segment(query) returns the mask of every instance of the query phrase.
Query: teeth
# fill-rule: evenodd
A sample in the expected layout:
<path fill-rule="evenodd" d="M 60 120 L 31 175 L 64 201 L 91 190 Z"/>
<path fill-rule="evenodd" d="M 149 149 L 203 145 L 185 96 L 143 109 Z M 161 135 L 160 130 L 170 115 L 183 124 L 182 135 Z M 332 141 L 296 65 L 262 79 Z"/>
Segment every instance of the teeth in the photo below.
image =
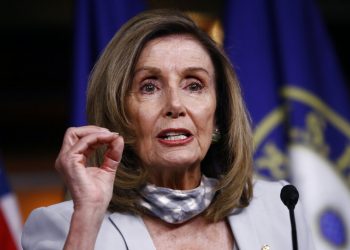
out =
<path fill-rule="evenodd" d="M 166 132 L 166 136 L 170 136 L 183 135 L 180 133 L 172 132 L 168 132 L 167 134 Z"/>
<path fill-rule="evenodd" d="M 178 135 L 174 134 L 174 135 L 167 134 L 165 138 L 163 139 L 168 140 L 182 140 L 187 138 L 187 136 L 183 135 L 184 134 Z"/>

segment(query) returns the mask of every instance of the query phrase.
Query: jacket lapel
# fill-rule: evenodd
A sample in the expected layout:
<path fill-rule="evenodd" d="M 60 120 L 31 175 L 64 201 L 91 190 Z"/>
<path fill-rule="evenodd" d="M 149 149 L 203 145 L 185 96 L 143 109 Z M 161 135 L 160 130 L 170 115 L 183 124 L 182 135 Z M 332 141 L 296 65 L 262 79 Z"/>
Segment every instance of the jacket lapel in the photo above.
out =
<path fill-rule="evenodd" d="M 118 213 L 114 213 L 109 216 L 109 218 L 111 221 L 120 232 L 124 240 L 128 250 L 141 250 L 139 249 L 148 250 L 156 250 L 156 249 L 144 223 L 141 217 L 133 215 Z"/>
<path fill-rule="evenodd" d="M 156 250 L 152 240 L 146 227 L 141 217 L 127 214 L 118 213 L 114 213 L 109 216 L 110 221 L 111 221 L 122 236 L 126 245 L 128 250 L 137 250 L 141 249 L 146 250 Z M 251 214 L 248 208 L 243 209 L 239 210 L 235 210 L 228 218 L 229 223 L 232 230 L 236 242 L 240 250 L 251 249 L 262 249 L 263 245 L 259 240 L 259 237 L 256 228 L 256 220 L 251 219 Z"/>
<path fill-rule="evenodd" d="M 262 249 L 262 245 L 259 243 L 259 239 L 254 222 L 250 216 L 249 212 L 246 207 L 245 209 L 238 209 L 233 212 L 228 218 L 229 223 L 234 236 L 235 242 L 240 250 L 249 249 Z"/>

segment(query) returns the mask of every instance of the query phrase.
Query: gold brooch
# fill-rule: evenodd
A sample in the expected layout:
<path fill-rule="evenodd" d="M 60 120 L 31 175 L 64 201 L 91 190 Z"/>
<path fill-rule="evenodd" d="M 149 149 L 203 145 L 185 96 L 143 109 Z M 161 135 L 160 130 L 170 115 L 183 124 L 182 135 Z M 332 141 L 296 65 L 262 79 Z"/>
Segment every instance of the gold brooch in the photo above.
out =
<path fill-rule="evenodd" d="M 269 245 L 265 245 L 260 249 L 263 250 L 270 250 L 270 249 Z"/>

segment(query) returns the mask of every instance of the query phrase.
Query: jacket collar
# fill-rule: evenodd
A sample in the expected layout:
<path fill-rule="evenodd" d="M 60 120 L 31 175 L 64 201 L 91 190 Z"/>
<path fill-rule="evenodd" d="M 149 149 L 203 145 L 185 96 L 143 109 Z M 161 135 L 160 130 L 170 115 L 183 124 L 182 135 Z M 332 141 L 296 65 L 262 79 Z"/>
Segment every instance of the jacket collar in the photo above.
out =
<path fill-rule="evenodd" d="M 235 209 L 233 213 L 227 217 L 234 237 L 235 243 L 238 245 L 238 249 L 261 249 L 261 245 L 258 240 L 258 232 L 256 231 L 256 227 L 253 219 L 247 211 L 247 208 L 242 209 Z"/>
<path fill-rule="evenodd" d="M 137 250 L 141 249 L 146 250 L 156 250 L 150 235 L 141 217 L 140 216 L 123 213 L 112 213 L 109 217 L 110 220 L 121 234 L 123 238 L 128 250 Z M 227 218 L 231 228 L 236 243 L 239 249 L 263 249 L 264 244 L 269 242 L 259 242 L 258 224 L 255 217 L 253 218 L 254 213 L 251 213 L 250 205 L 243 209 L 235 209 Z M 263 228 L 259 229 L 263 231 Z"/>
<path fill-rule="evenodd" d="M 141 250 L 139 249 L 148 250 L 156 250 L 150 235 L 141 217 L 140 216 L 123 213 L 114 213 L 109 216 L 110 220 L 115 226 L 122 236 L 126 245 L 128 250 Z"/>

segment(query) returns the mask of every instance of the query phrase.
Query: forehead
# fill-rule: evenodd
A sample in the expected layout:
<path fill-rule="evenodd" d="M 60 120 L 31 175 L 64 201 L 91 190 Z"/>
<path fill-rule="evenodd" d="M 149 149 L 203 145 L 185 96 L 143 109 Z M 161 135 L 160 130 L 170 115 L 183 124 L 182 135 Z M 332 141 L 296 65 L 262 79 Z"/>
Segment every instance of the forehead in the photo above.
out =
<path fill-rule="evenodd" d="M 213 64 L 209 54 L 203 46 L 197 39 L 190 35 L 171 35 L 167 36 L 156 38 L 146 43 L 146 44 L 142 50 L 140 56 L 137 61 L 136 67 L 141 67 L 147 64 L 147 66 L 154 66 L 149 64 L 157 64 L 161 63 L 165 64 L 169 64 L 181 63 L 183 67 L 191 67 L 198 66 L 203 67 L 214 72 Z"/>

